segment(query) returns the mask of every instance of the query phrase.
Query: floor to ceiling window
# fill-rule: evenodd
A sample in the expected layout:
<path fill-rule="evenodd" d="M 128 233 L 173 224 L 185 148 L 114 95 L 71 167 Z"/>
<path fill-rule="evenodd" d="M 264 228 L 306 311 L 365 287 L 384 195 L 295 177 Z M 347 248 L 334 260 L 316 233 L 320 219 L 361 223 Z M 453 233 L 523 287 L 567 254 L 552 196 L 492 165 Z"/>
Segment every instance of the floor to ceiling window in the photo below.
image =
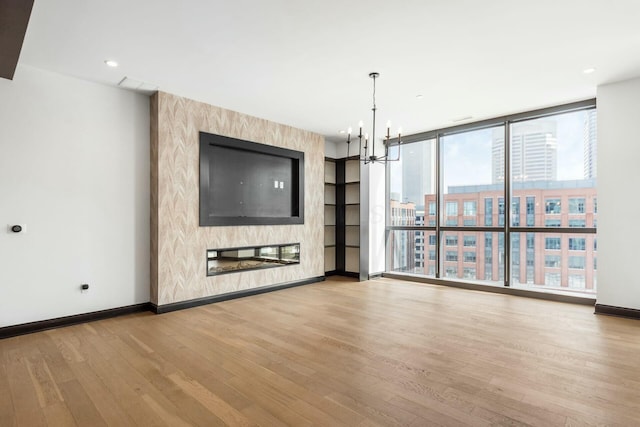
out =
<path fill-rule="evenodd" d="M 434 243 L 436 219 L 435 188 L 436 184 L 436 163 L 435 140 L 418 141 L 401 148 L 401 159 L 397 162 L 388 163 L 388 172 L 391 184 L 388 198 L 390 225 L 399 228 L 390 232 L 388 239 L 388 245 L 390 249 L 389 261 L 393 270 L 435 277 L 436 260 Z M 397 158 L 398 147 L 393 147 L 390 153 L 390 157 Z M 407 218 L 407 212 L 413 212 L 412 218 Z"/>
<path fill-rule="evenodd" d="M 387 270 L 450 280 L 549 290 L 596 293 L 597 246 L 596 241 L 597 211 L 596 176 L 597 160 L 595 100 L 435 131 L 405 138 L 409 141 L 392 150 L 400 150 L 400 161 L 389 164 L 387 169 L 389 205 L 387 231 Z"/>

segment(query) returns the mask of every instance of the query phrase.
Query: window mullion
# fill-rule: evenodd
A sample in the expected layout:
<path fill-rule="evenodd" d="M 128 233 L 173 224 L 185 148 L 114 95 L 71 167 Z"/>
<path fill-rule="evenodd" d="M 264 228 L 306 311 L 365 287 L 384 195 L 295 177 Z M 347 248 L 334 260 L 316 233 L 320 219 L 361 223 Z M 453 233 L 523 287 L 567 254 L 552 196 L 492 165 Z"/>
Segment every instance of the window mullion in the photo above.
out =
<path fill-rule="evenodd" d="M 511 255 L 511 242 L 510 235 L 512 199 L 511 190 L 511 171 L 510 167 L 511 161 L 510 121 L 506 120 L 504 124 L 504 177 L 504 196 L 505 204 L 504 209 L 505 213 L 504 230 L 503 229 L 504 237 L 504 286 L 509 288 L 511 280 L 511 265 L 510 261 Z"/>

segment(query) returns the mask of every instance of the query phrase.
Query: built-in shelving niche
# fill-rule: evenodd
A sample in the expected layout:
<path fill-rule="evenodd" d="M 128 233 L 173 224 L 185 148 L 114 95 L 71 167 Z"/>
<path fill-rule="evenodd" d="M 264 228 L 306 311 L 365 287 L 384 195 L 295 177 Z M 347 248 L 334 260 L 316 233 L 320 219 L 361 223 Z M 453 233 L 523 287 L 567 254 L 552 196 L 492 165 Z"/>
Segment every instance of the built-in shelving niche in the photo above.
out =
<path fill-rule="evenodd" d="M 330 275 L 334 274 L 355 277 L 359 277 L 360 268 L 360 162 L 356 159 L 327 159 L 325 161 L 325 274 Z"/>

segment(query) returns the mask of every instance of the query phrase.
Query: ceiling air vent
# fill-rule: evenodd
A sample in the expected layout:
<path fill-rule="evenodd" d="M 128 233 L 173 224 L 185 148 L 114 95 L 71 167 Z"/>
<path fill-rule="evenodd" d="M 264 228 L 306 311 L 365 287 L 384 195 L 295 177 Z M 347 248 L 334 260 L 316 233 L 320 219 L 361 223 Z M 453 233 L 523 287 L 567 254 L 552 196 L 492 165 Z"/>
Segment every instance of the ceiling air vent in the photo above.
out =
<path fill-rule="evenodd" d="M 150 95 L 157 91 L 159 87 L 156 85 L 145 82 L 127 77 L 124 77 L 118 84 L 118 86 L 127 89 L 131 90 L 145 94 Z"/>

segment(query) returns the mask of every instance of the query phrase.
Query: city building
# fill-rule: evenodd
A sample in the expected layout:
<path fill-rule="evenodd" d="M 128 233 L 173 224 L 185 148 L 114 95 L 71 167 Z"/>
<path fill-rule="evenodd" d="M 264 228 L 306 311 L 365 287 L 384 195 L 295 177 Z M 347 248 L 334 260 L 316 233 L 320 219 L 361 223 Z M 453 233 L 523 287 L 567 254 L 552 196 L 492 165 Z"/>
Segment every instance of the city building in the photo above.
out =
<path fill-rule="evenodd" d="M 594 180 L 572 181 L 541 181 L 528 188 L 517 184 L 513 190 L 511 214 L 512 237 L 511 248 L 511 277 L 514 285 L 519 284 L 596 292 L 597 251 L 597 237 L 593 234 L 570 234 L 553 232 L 554 227 L 584 228 L 597 226 L 597 200 Z M 503 280 L 504 241 L 502 232 L 445 232 L 443 237 L 444 257 L 442 277 L 490 281 Z M 503 190 L 501 185 L 450 187 L 443 201 L 452 215 L 446 215 L 444 219 L 447 226 L 504 226 L 505 216 Z M 425 233 L 429 235 L 429 256 L 425 273 L 435 274 L 435 234 Z M 549 233 L 513 233 L 519 226 L 549 228 Z M 424 200 L 427 205 L 435 206 L 435 196 L 426 195 Z M 435 215 L 430 215 L 429 222 L 435 223 Z"/>
<path fill-rule="evenodd" d="M 557 180 L 557 150 L 556 121 L 549 121 L 537 120 L 532 123 L 521 124 L 519 123 L 512 127 L 511 142 L 511 172 L 513 180 L 519 181 Z M 494 130 L 494 135 L 492 143 L 492 183 L 504 182 L 504 159 L 505 153 L 504 132 L 501 128 Z"/>
<path fill-rule="evenodd" d="M 403 147 L 402 158 L 402 202 L 413 202 L 418 210 L 424 210 L 423 202 L 425 194 L 433 194 L 435 189 L 435 178 L 433 175 L 433 171 L 430 166 L 435 156 L 435 143 L 428 141 L 408 145 Z"/>
<path fill-rule="evenodd" d="M 391 260 L 390 261 L 392 265 L 403 265 L 415 272 L 416 258 L 417 254 L 416 245 L 416 237 L 414 232 L 409 231 L 395 234 L 389 243 Z M 404 203 L 400 201 L 391 199 L 390 204 L 390 212 L 393 226 L 412 226 L 416 225 L 416 211 L 414 203 Z"/>
<path fill-rule="evenodd" d="M 594 110 L 588 112 L 584 125 L 584 178 L 588 179 L 597 178 L 597 112 Z"/>
<path fill-rule="evenodd" d="M 423 272 L 426 264 L 425 255 L 427 254 L 424 233 L 419 231 L 414 231 L 415 253 L 415 258 L 414 256 L 415 263 L 414 265 L 415 271 Z M 425 214 L 424 210 L 416 210 L 415 225 L 418 226 L 425 226 Z"/>

